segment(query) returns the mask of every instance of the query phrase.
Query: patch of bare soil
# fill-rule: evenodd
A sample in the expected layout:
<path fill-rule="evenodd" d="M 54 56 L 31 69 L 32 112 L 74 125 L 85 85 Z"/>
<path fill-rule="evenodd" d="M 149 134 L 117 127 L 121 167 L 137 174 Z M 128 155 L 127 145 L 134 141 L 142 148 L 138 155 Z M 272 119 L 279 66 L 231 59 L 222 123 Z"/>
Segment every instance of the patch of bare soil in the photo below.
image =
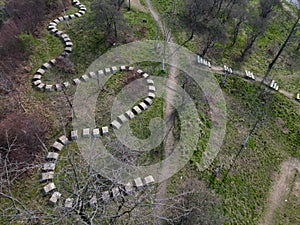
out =
<path fill-rule="evenodd" d="M 284 203 L 284 199 L 288 193 L 290 189 L 291 179 L 292 181 L 295 171 L 294 172 L 295 168 L 296 170 L 300 171 L 300 160 L 293 158 L 289 158 L 289 159 L 285 161 L 281 164 L 281 168 L 280 173 L 277 178 L 274 182 L 269 194 L 265 215 L 259 223 L 259 225 L 269 225 L 274 224 L 273 221 L 273 217 L 275 210 L 279 207 Z"/>

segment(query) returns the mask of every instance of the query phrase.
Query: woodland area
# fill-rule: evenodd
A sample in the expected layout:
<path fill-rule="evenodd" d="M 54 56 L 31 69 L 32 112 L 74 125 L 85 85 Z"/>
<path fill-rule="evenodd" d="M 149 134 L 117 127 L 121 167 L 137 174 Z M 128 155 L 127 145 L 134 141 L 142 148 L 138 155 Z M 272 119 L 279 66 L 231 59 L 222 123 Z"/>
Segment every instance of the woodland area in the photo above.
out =
<path fill-rule="evenodd" d="M 295 169 L 300 157 L 300 101 L 295 97 L 300 91 L 300 8 L 286 1 L 276 0 L 140 0 L 82 0 L 78 9 L 74 7 L 77 1 L 61 0 L 0 0 L 0 198 L 0 224 L 283 224 L 298 224 L 300 220 L 297 212 L 300 207 L 299 200 L 292 199 L 299 194 L 299 172 L 296 168 L 289 176 L 289 194 L 284 197 L 291 205 L 281 204 L 273 210 L 276 215 L 262 223 L 265 214 L 272 183 L 278 176 L 282 163 L 291 158 Z M 212 123 L 208 101 L 193 79 L 182 71 L 177 71 L 177 83 L 192 97 L 199 115 L 201 139 L 187 165 L 165 183 L 164 198 L 156 197 L 161 184 L 149 185 L 130 194 L 115 180 L 110 180 L 98 174 L 82 156 L 75 142 L 59 143 L 64 148 L 56 165 L 54 182 L 64 196 L 72 196 L 73 205 L 68 209 L 61 200 L 57 205 L 51 205 L 41 191 L 45 183 L 39 181 L 46 155 L 52 150 L 51 143 L 56 142 L 58 137 L 70 137 L 74 113 L 73 102 L 76 87 L 55 92 L 37 91 L 31 79 L 41 65 L 53 58 L 57 63 L 46 75 L 46 82 L 62 82 L 82 75 L 93 61 L 106 52 L 133 41 L 152 40 L 170 41 L 171 39 L 198 55 L 210 61 L 213 66 L 209 69 L 219 83 L 226 100 L 228 117 L 226 136 L 219 154 L 206 171 L 199 170 L 202 154 L 207 144 Z M 151 164 L 164 159 L 166 143 L 162 142 L 153 149 L 141 155 L 119 142 L 116 136 L 103 139 L 106 146 L 116 158 L 129 164 L 138 165 Z M 97 125 L 109 124 L 111 119 L 107 109 L 113 104 L 113 99 L 120 90 L 138 77 L 137 73 L 129 70 L 125 73 L 117 72 L 99 96 L 97 102 L 96 121 Z M 135 136 L 143 140 L 152 134 L 148 126 L 153 117 L 164 118 L 166 102 L 158 97 L 144 114 L 129 123 Z M 63 48 L 62 42 L 49 31 L 48 24 L 56 18 L 73 14 L 86 7 L 85 15 L 62 21 L 57 27 L 67 33 L 72 41 L 73 52 L 59 58 Z M 164 71 L 159 63 L 144 62 L 133 66 L 161 77 L 167 76 L 170 66 Z M 177 113 L 172 112 L 170 133 L 174 136 L 175 145 L 180 138 L 181 124 Z M 252 82 L 240 75 L 248 68 L 261 78 Z M 102 195 L 106 190 L 119 190 L 118 195 L 109 191 L 112 202 L 105 202 Z M 280 85 L 280 92 L 272 91 L 268 84 L 275 79 Z M 235 74 L 224 72 L 222 65 L 232 65 Z M 158 11 L 158 20 L 151 10 Z M 137 93 L 142 91 L 137 87 Z"/>

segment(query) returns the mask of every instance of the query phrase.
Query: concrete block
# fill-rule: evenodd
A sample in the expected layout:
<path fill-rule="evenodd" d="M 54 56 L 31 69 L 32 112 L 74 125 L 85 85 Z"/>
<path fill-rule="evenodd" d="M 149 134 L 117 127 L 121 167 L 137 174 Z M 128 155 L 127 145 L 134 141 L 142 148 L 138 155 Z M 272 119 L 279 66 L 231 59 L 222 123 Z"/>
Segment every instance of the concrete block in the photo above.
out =
<path fill-rule="evenodd" d="M 144 102 L 141 102 L 141 104 L 140 102 L 138 106 L 143 110 L 146 110 L 148 107 Z"/>
<path fill-rule="evenodd" d="M 50 32 L 54 34 L 59 31 L 58 29 L 54 28 L 55 29 L 51 29 Z"/>
<path fill-rule="evenodd" d="M 140 76 L 141 75 L 144 73 L 141 69 L 138 69 L 137 72 Z"/>
<path fill-rule="evenodd" d="M 52 180 L 54 177 L 54 173 L 55 172 L 52 171 L 48 172 L 42 173 L 41 181 L 43 182 L 44 181 Z"/>
<path fill-rule="evenodd" d="M 46 171 L 54 171 L 55 169 L 55 163 L 45 163 L 43 166 L 43 170 Z"/>
<path fill-rule="evenodd" d="M 56 150 L 61 151 L 63 149 L 64 145 L 61 143 L 57 141 L 55 141 L 53 145 L 51 147 Z"/>
<path fill-rule="evenodd" d="M 59 141 L 63 144 L 66 145 L 67 144 L 69 140 L 68 139 L 64 134 L 63 136 L 59 137 L 58 140 Z"/>
<path fill-rule="evenodd" d="M 151 79 L 147 79 L 147 84 L 150 85 L 154 85 L 154 81 Z"/>
<path fill-rule="evenodd" d="M 120 69 L 122 71 L 126 71 L 126 66 L 121 66 Z"/>
<path fill-rule="evenodd" d="M 70 37 L 66 34 L 62 34 L 61 37 L 63 38 L 67 38 Z"/>
<path fill-rule="evenodd" d="M 130 67 L 129 66 L 128 71 L 133 71 L 134 69 L 134 67 Z"/>
<path fill-rule="evenodd" d="M 113 74 L 115 74 L 118 70 L 116 66 L 113 66 L 111 69 Z"/>
<path fill-rule="evenodd" d="M 56 63 L 56 59 L 53 59 L 48 62 L 51 63 L 53 65 L 57 64 Z"/>
<path fill-rule="evenodd" d="M 297 92 L 296 99 L 299 100 L 300 100 L 300 94 L 298 93 Z"/>
<path fill-rule="evenodd" d="M 45 72 L 45 70 L 40 68 L 40 69 L 37 70 L 36 74 L 38 74 L 43 75 Z"/>
<path fill-rule="evenodd" d="M 89 138 L 90 136 L 90 129 L 89 128 L 85 128 L 84 130 L 83 128 L 82 134 L 83 138 Z"/>
<path fill-rule="evenodd" d="M 57 24 L 53 22 L 50 22 L 48 26 L 57 26 Z"/>
<path fill-rule="evenodd" d="M 70 87 L 70 83 L 68 82 L 64 82 L 63 85 L 65 88 L 69 88 Z"/>
<path fill-rule="evenodd" d="M 100 137 L 100 130 L 98 129 L 93 129 L 92 134 L 94 138 L 96 138 Z"/>
<path fill-rule="evenodd" d="M 137 106 L 134 106 L 132 110 L 134 114 L 139 114 L 143 111 Z"/>
<path fill-rule="evenodd" d="M 141 178 L 139 177 L 135 179 L 134 180 L 134 186 L 138 189 L 142 188 L 143 187 L 143 183 Z"/>
<path fill-rule="evenodd" d="M 89 77 L 92 78 L 97 78 L 97 76 L 95 72 L 89 72 Z"/>
<path fill-rule="evenodd" d="M 145 177 L 144 180 L 144 185 L 149 185 L 155 182 L 153 176 L 150 175 L 150 176 Z"/>
<path fill-rule="evenodd" d="M 124 190 L 126 194 L 130 194 L 134 189 L 133 188 L 133 184 L 130 182 L 129 182 L 124 186 Z"/>
<path fill-rule="evenodd" d="M 62 194 L 58 192 L 54 192 L 49 200 L 49 203 L 52 204 L 56 204 L 59 199 L 60 199 L 61 195 Z"/>
<path fill-rule="evenodd" d="M 148 87 L 149 92 L 155 92 L 156 90 L 155 86 L 151 86 L 153 85 L 149 86 Z"/>
<path fill-rule="evenodd" d="M 127 119 L 126 116 L 123 114 L 117 117 L 118 122 L 122 124 L 128 121 L 128 117 Z"/>
<path fill-rule="evenodd" d="M 71 140 L 74 141 L 78 139 L 78 131 L 77 130 L 73 130 L 72 132 L 71 130 Z"/>
<path fill-rule="evenodd" d="M 41 80 L 35 80 L 33 83 L 34 86 L 39 86 L 37 85 L 41 84 Z"/>
<path fill-rule="evenodd" d="M 46 85 L 45 87 L 45 91 L 48 92 L 49 92 L 53 91 L 53 87 L 52 89 L 53 85 Z"/>
<path fill-rule="evenodd" d="M 54 19 L 53 22 L 57 24 L 61 21 L 57 19 Z"/>
<path fill-rule="evenodd" d="M 77 12 L 81 14 L 84 15 L 85 14 L 85 10 L 81 10 Z"/>
<path fill-rule="evenodd" d="M 47 160 L 57 160 L 59 156 L 59 154 L 55 152 L 48 152 L 47 156 L 46 157 Z"/>
<path fill-rule="evenodd" d="M 71 53 L 72 51 L 72 47 L 65 47 L 64 51 L 68 53 Z"/>
<path fill-rule="evenodd" d="M 100 71 L 97 71 L 99 77 L 103 76 L 104 75 L 104 71 L 102 70 L 98 70 Z"/>
<path fill-rule="evenodd" d="M 130 110 L 128 110 L 125 114 L 126 117 L 131 120 L 132 119 L 135 117 L 134 113 Z"/>
<path fill-rule="evenodd" d="M 62 91 L 62 87 L 61 84 L 55 84 L 55 90 L 59 92 L 60 91 Z"/>
<path fill-rule="evenodd" d="M 74 78 L 76 79 L 73 79 L 73 83 L 76 85 L 79 85 L 80 84 L 80 80 L 78 78 Z"/>
<path fill-rule="evenodd" d="M 36 87 L 40 90 L 42 90 L 45 86 L 45 84 L 43 83 L 41 83 Z"/>
<path fill-rule="evenodd" d="M 145 73 L 141 76 L 144 78 L 148 78 L 150 76 L 146 73 Z"/>
<path fill-rule="evenodd" d="M 66 43 L 65 41 L 65 46 L 70 47 L 74 46 L 73 45 L 73 43 L 69 41 L 67 41 Z"/>
<path fill-rule="evenodd" d="M 81 76 L 81 79 L 85 82 L 87 82 L 89 79 L 88 75 L 85 74 Z"/>
<path fill-rule="evenodd" d="M 60 22 L 65 20 L 64 19 L 62 16 L 61 16 L 57 18 Z"/>
<path fill-rule="evenodd" d="M 97 204 L 97 199 L 96 195 L 93 195 L 91 199 L 89 201 L 89 206 L 91 207 L 95 207 Z"/>
<path fill-rule="evenodd" d="M 79 13 L 77 13 L 73 14 L 77 17 L 81 17 L 83 15 Z"/>
<path fill-rule="evenodd" d="M 144 101 L 149 107 L 153 102 L 153 100 L 149 97 L 147 97 Z"/>
<path fill-rule="evenodd" d="M 113 187 L 115 188 L 112 188 L 111 194 L 112 192 L 112 196 L 115 200 L 119 195 L 120 197 L 120 191 L 118 187 Z"/>
<path fill-rule="evenodd" d="M 109 68 L 105 68 L 105 74 L 107 75 L 111 74 L 111 69 Z"/>
<path fill-rule="evenodd" d="M 62 37 L 61 36 L 63 33 L 63 31 L 57 31 L 55 35 L 58 37 Z"/>
<path fill-rule="evenodd" d="M 117 120 L 113 120 L 115 121 L 112 121 L 110 125 L 115 129 L 118 129 L 122 126 L 121 125 Z"/>
<path fill-rule="evenodd" d="M 64 207 L 69 209 L 72 208 L 74 200 L 73 198 L 68 198 L 65 200 Z"/>
<path fill-rule="evenodd" d="M 108 203 L 110 199 L 110 196 L 109 191 L 105 191 L 101 193 L 101 199 L 104 203 Z"/>
<path fill-rule="evenodd" d="M 42 77 L 43 76 L 39 74 L 35 74 L 32 79 L 33 80 L 40 80 Z"/>
<path fill-rule="evenodd" d="M 69 15 L 70 20 L 71 19 L 74 19 L 75 17 L 75 15 L 73 14 L 71 15 Z"/>
<path fill-rule="evenodd" d="M 47 184 L 47 185 L 43 187 L 43 190 L 44 194 L 47 194 L 53 190 L 56 189 L 56 185 L 55 187 L 54 183 L 51 183 Z"/>
<path fill-rule="evenodd" d="M 104 127 L 102 127 L 101 130 L 103 136 L 107 136 L 109 133 L 108 127 L 106 126 Z"/>

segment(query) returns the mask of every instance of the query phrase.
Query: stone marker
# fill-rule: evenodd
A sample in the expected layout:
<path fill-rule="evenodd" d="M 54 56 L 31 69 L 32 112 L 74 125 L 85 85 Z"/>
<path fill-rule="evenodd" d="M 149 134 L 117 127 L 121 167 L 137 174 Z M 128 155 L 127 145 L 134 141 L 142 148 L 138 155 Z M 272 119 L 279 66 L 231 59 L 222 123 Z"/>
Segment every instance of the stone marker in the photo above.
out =
<path fill-rule="evenodd" d="M 60 199 L 61 195 L 62 194 L 58 192 L 54 192 L 49 200 L 50 203 L 52 204 L 56 204 L 59 199 Z"/>
<path fill-rule="evenodd" d="M 143 183 L 141 178 L 139 177 L 135 179 L 134 180 L 134 186 L 138 189 L 142 187 L 143 187 Z"/>
<path fill-rule="evenodd" d="M 78 139 L 78 131 L 76 130 L 72 131 L 71 132 L 71 140 L 74 141 Z"/>
<path fill-rule="evenodd" d="M 43 190 L 44 194 L 47 194 L 53 190 L 56 189 L 56 185 L 55 187 L 54 183 L 51 183 L 47 184 L 47 185 L 43 187 Z"/>
<path fill-rule="evenodd" d="M 57 160 L 59 156 L 59 154 L 55 152 L 48 152 L 47 156 L 46 157 L 47 160 Z"/>
<path fill-rule="evenodd" d="M 52 148 L 57 150 L 60 151 L 63 149 L 64 145 L 61 143 L 57 141 L 56 140 L 52 146 L 51 145 Z"/>
<path fill-rule="evenodd" d="M 121 125 L 117 120 L 113 120 L 115 121 L 112 121 L 110 125 L 115 129 L 119 130 L 118 129 L 122 126 Z"/>
<path fill-rule="evenodd" d="M 100 130 L 98 129 L 93 129 L 92 134 L 94 138 L 96 138 L 100 137 Z"/>
<path fill-rule="evenodd" d="M 54 171 L 55 169 L 55 163 L 45 163 L 43 166 L 43 170 L 46 171 Z"/>
<path fill-rule="evenodd" d="M 109 133 L 108 127 L 106 126 L 101 128 L 102 134 L 104 136 L 108 135 Z"/>
<path fill-rule="evenodd" d="M 49 171 L 51 172 L 42 173 L 42 176 L 41 181 L 44 182 L 42 181 L 52 180 L 54 177 L 54 172 L 53 171 Z"/>
<path fill-rule="evenodd" d="M 144 184 L 147 185 L 154 183 L 154 179 L 153 176 L 150 175 L 150 176 L 145 177 L 144 180 Z"/>
<path fill-rule="evenodd" d="M 83 138 L 89 138 L 90 136 L 90 129 L 89 128 L 85 128 L 85 130 L 84 128 L 82 134 Z"/>

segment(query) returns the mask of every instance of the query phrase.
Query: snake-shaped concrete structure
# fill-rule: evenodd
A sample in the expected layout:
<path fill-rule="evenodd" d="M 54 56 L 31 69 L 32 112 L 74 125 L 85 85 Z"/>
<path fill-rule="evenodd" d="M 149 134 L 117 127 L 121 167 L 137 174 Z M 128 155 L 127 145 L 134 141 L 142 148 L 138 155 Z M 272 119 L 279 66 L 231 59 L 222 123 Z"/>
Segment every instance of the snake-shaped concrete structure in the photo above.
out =
<path fill-rule="evenodd" d="M 76 130 L 71 131 L 69 137 L 63 135 L 56 140 L 51 147 L 51 151 L 47 153 L 46 160 L 47 161 L 42 167 L 42 173 L 41 182 L 48 182 L 43 188 L 44 195 L 52 194 L 49 200 L 50 204 L 55 204 L 63 197 L 59 191 L 56 191 L 56 187 L 53 182 L 55 166 L 59 156 L 59 152 L 71 141 L 75 141 L 79 138 L 100 138 L 100 136 L 107 136 L 114 129 L 118 129 L 125 123 L 132 119 L 146 109 L 152 104 L 155 97 L 155 90 L 154 82 L 148 74 L 139 69 L 135 70 L 133 67 L 127 66 L 105 68 L 96 72 L 90 72 L 72 80 L 71 82 L 65 81 L 61 83 L 51 84 L 44 83 L 42 80 L 43 75 L 50 69 L 56 65 L 57 59 L 53 59 L 48 62 L 43 64 L 36 72 L 33 76 L 32 81 L 32 86 L 38 90 L 47 92 L 56 91 L 61 91 L 68 88 L 72 85 L 78 85 L 82 82 L 87 82 L 91 79 L 95 79 L 100 76 L 114 74 L 120 71 L 122 72 L 133 71 L 143 78 L 146 79 L 148 87 L 148 96 L 137 105 L 119 116 L 108 125 L 100 128 L 86 128 L 80 131 Z M 57 25 L 61 22 L 71 20 L 83 16 L 86 11 L 85 5 L 81 4 L 79 0 L 72 0 L 72 5 L 79 9 L 78 13 L 59 17 L 50 22 L 48 26 L 49 32 L 62 40 L 64 44 L 64 50 L 57 58 L 63 58 L 68 57 L 70 53 L 71 55 L 73 43 L 67 34 L 62 31 L 57 29 Z M 114 199 L 118 197 L 123 191 L 127 194 L 144 186 L 154 183 L 154 178 L 150 175 L 144 178 L 137 177 L 137 178 L 122 187 L 116 187 L 106 191 L 102 192 L 99 198 L 102 202 L 107 203 L 111 198 Z M 74 204 L 74 198 L 64 198 L 64 207 L 68 208 L 72 208 Z M 207 61 L 198 57 L 198 63 L 207 66 L 211 69 L 211 64 Z M 252 72 L 245 70 L 246 75 L 245 77 L 251 80 L 256 80 Z M 224 66 L 224 73 L 232 73 L 232 69 L 228 70 L 229 67 Z M 274 82 L 273 80 L 269 87 L 278 91 L 278 88 L 274 87 Z M 300 96 L 298 92 L 295 98 L 300 102 Z"/>

